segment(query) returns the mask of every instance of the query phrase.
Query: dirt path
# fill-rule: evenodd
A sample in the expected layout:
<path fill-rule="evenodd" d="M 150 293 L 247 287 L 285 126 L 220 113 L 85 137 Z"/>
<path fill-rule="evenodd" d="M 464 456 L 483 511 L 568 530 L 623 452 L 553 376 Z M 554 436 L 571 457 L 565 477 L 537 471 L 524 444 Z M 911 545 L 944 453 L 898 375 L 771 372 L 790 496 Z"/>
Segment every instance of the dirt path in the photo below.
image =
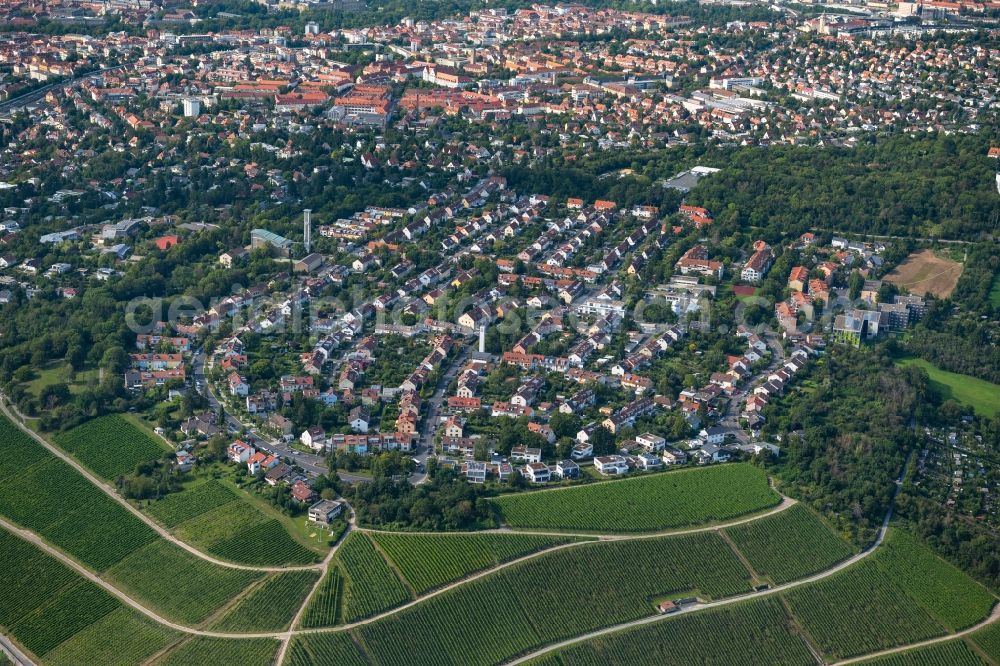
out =
<path fill-rule="evenodd" d="M 897 647 L 832 663 L 829 666 L 843 666 L 869 660 L 873 658 L 884 656 L 959 639 L 992 624 L 1000 619 L 1000 604 L 996 604 L 990 616 L 979 623 L 956 633 L 943 636 L 912 644 Z"/>
<path fill-rule="evenodd" d="M 118 494 L 114 488 L 88 470 L 61 450 L 27 427 L 22 422 L 7 404 L 6 397 L 0 394 L 0 411 L 20 429 L 31 437 L 52 454 L 69 465 L 94 485 L 129 511 L 166 540 L 199 558 L 219 566 L 234 569 L 268 572 L 275 572 L 320 569 L 322 564 L 295 566 L 256 566 L 237 564 L 215 558 L 182 541 L 136 508 Z"/>
<path fill-rule="evenodd" d="M 877 550 L 884 540 L 893 511 L 895 499 L 902 485 L 902 473 L 896 483 L 896 487 L 891 504 L 884 518 L 876 539 L 868 548 L 839 563 L 831 568 L 810 576 L 767 589 L 706 603 L 698 603 L 683 607 L 680 611 L 666 615 L 655 615 L 597 630 L 552 644 L 505 663 L 512 665 L 525 663 L 543 655 L 586 641 L 630 629 L 662 621 L 682 615 L 718 608 L 779 593 L 822 580 L 839 572 L 861 561 Z"/>

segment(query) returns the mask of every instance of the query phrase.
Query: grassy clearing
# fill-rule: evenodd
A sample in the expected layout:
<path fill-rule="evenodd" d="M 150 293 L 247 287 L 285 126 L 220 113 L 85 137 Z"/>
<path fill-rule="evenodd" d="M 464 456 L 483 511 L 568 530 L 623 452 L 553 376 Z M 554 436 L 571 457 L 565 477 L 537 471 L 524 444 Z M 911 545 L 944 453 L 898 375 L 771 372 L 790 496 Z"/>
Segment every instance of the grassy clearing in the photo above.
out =
<path fill-rule="evenodd" d="M 978 415 L 990 417 L 1000 412 L 1000 386 L 984 380 L 966 375 L 943 370 L 923 359 L 910 357 L 897 360 L 896 364 L 904 367 L 914 365 L 923 369 L 927 372 L 932 388 L 945 399 L 953 399 L 972 408 Z"/>

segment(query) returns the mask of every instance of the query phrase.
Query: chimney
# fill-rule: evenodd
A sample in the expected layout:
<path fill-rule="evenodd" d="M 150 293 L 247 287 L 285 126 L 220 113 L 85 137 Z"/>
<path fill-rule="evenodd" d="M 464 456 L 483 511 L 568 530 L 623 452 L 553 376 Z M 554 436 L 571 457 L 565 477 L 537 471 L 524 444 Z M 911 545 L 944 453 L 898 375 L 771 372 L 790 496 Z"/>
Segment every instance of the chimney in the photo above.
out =
<path fill-rule="evenodd" d="M 304 235 L 304 245 L 306 256 L 311 252 L 311 209 L 304 209 L 303 213 Z"/>

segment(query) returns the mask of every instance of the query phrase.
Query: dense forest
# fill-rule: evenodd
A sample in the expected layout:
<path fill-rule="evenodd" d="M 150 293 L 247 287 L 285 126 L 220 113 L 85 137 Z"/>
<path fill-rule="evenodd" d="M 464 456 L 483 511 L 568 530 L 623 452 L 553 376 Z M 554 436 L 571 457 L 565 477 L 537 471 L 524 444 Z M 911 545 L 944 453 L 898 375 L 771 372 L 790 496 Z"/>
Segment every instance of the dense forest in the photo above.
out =
<path fill-rule="evenodd" d="M 856 350 L 846 347 L 836 347 L 815 364 L 806 385 L 798 387 L 766 411 L 769 434 L 779 439 L 782 450 L 771 471 L 780 481 L 782 490 L 826 514 L 833 524 L 856 544 L 865 545 L 872 540 L 891 502 L 894 484 L 914 443 L 913 419 L 926 395 L 926 379 L 918 372 L 894 367 L 890 356 L 878 348 Z"/>

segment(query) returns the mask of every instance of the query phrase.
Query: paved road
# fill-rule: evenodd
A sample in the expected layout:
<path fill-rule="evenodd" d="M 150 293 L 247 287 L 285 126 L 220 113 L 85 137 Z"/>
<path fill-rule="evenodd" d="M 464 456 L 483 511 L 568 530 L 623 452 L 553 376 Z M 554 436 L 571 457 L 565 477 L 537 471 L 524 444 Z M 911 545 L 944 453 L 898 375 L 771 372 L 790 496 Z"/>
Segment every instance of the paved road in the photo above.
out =
<path fill-rule="evenodd" d="M 867 661 L 874 658 L 890 655 L 957 639 L 973 633 L 1000 620 L 1000 604 L 997 604 L 990 615 L 981 622 L 959 632 L 942 636 L 917 643 L 897 647 L 870 654 L 831 663 L 829 666 L 842 666 Z"/>
<path fill-rule="evenodd" d="M 245 430 L 248 434 L 244 438 L 249 444 L 283 458 L 290 458 L 308 473 L 315 475 L 327 474 L 328 470 L 324 457 L 316 454 L 304 453 L 293 448 L 287 443 L 265 436 L 251 423 L 246 423 L 242 421 L 223 405 L 215 394 L 214 389 L 205 374 L 207 368 L 206 353 L 200 350 L 194 357 L 192 364 L 195 381 L 203 387 L 201 392 L 206 398 L 212 410 L 217 412 L 221 404 L 225 412 L 225 425 L 230 432 Z M 341 474 L 341 479 L 349 475 Z"/>
<path fill-rule="evenodd" d="M 0 104 L 0 113 L 7 113 L 29 105 L 39 100 L 49 91 L 55 88 L 73 84 L 87 77 L 94 76 L 104 73 L 121 69 L 135 63 L 127 63 L 122 65 L 102 68 L 74 76 L 74 77 L 46 85 L 38 89 L 33 91 L 6 101 Z"/>
<path fill-rule="evenodd" d="M 34 666 L 34 663 L 6 636 L 0 633 L 0 654 L 4 654 L 17 666 Z"/>
<path fill-rule="evenodd" d="M 275 566 L 271 567 L 243 565 L 217 559 L 178 539 L 168 531 L 136 508 L 118 494 L 116 490 L 67 455 L 63 451 L 52 445 L 39 435 L 25 426 L 9 408 L 5 394 L 0 393 L 0 411 L 9 419 L 51 453 L 65 462 L 101 490 L 154 530 L 162 537 L 177 546 L 202 559 L 223 567 L 237 569 L 256 571 L 283 571 L 317 569 L 320 565 L 291 566 L 285 567 Z"/>
<path fill-rule="evenodd" d="M 746 382 L 730 397 L 719 425 L 728 429 L 728 433 L 735 437 L 740 444 L 747 444 L 751 442 L 751 438 L 739 424 L 739 408 L 748 394 L 760 380 L 775 370 L 784 363 L 785 357 L 784 350 L 777 337 L 772 333 L 766 333 L 763 338 L 772 354 L 772 359 L 766 367 Z"/>
<path fill-rule="evenodd" d="M 473 344 L 468 346 L 464 347 L 454 361 L 442 375 L 432 396 L 428 401 L 427 411 L 420 429 L 414 457 L 426 471 L 426 464 L 429 457 L 433 455 L 434 447 L 434 435 L 439 418 L 442 412 L 442 406 L 447 388 L 465 364 L 473 349 Z M 427 476 L 425 472 L 416 471 L 408 477 L 411 484 L 418 485 L 426 481 Z"/>

